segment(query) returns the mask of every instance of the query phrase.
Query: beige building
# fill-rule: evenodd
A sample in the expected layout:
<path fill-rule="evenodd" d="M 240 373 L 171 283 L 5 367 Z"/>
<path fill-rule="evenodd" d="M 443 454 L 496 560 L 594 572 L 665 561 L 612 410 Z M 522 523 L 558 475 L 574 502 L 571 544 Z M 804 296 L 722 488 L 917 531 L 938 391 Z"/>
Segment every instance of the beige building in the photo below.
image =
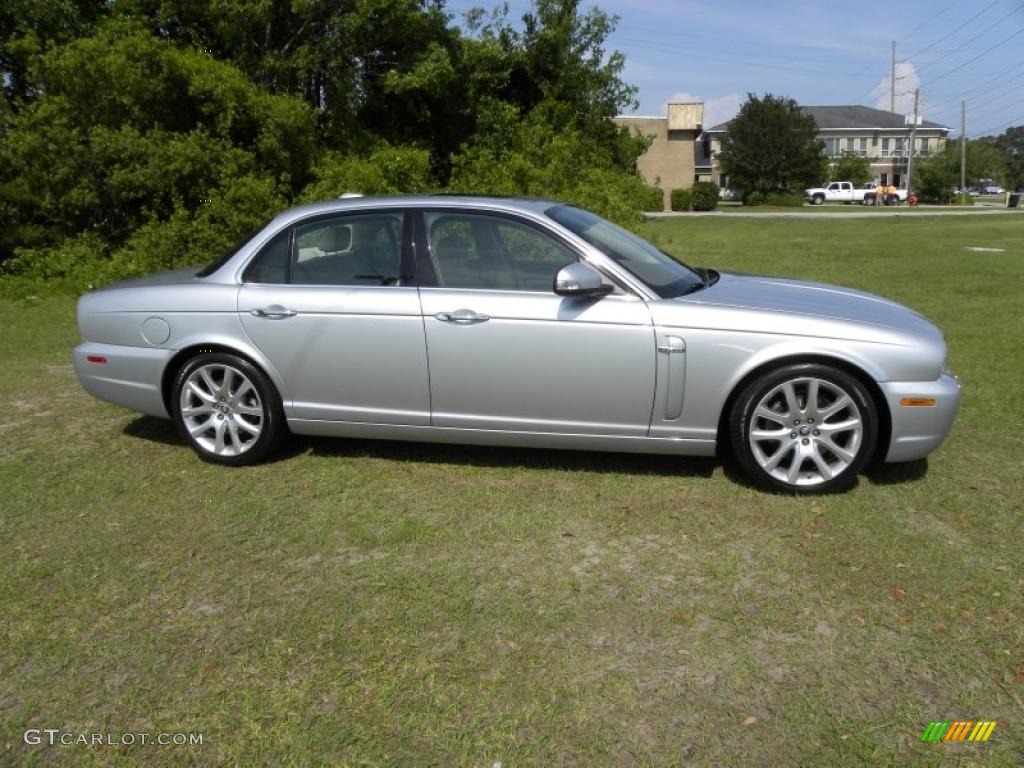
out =
<path fill-rule="evenodd" d="M 666 117 L 620 116 L 614 119 L 616 123 L 627 127 L 633 132 L 653 139 L 651 146 L 645 154 L 638 159 L 638 169 L 646 182 L 662 189 L 665 209 L 669 208 L 669 190 L 676 188 L 690 188 L 696 180 L 712 180 L 712 168 L 710 159 L 704 154 L 705 144 L 698 140 L 703 130 L 703 102 L 689 102 L 684 103 L 668 103 Z"/>
<path fill-rule="evenodd" d="M 870 159 L 873 180 L 899 187 L 905 186 L 908 162 L 911 154 L 910 138 L 911 128 L 904 115 L 862 106 L 815 106 L 801 107 L 802 111 L 814 119 L 819 129 L 818 138 L 824 146 L 827 157 L 837 159 L 845 152 L 851 152 Z M 948 137 L 949 128 L 933 122 L 921 120 L 917 127 L 913 148 L 914 158 L 922 158 L 943 150 Z M 715 158 L 720 150 L 721 140 L 730 126 L 727 122 L 707 129 L 701 137 L 711 157 Z M 723 179 L 713 158 L 715 182 L 722 186 L 728 186 L 728 178 Z"/>
<path fill-rule="evenodd" d="M 672 188 L 689 188 L 697 181 L 713 181 L 722 186 L 729 186 L 727 178 L 723 178 L 715 160 L 728 127 L 728 122 L 705 129 L 703 125 L 703 102 L 668 103 L 666 117 L 620 116 L 614 119 L 617 124 L 629 127 L 633 132 L 653 138 L 653 144 L 638 161 L 638 169 L 645 181 L 663 189 L 665 209 L 669 209 L 669 193 Z M 852 152 L 870 159 L 873 179 L 884 184 L 904 185 L 910 153 L 910 127 L 902 114 L 853 105 L 849 106 L 811 106 L 800 108 L 813 117 L 819 129 L 818 137 L 829 157 L 838 159 L 844 152 Z M 922 158 L 943 150 L 950 128 L 928 121 L 921 121 L 917 128 L 914 143 L 914 158 Z"/>

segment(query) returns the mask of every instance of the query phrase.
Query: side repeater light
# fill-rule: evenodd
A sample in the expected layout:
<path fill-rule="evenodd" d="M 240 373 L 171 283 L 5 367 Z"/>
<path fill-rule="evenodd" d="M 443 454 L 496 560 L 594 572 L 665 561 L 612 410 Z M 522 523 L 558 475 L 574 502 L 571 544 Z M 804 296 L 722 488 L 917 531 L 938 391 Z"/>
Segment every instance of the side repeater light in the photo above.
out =
<path fill-rule="evenodd" d="M 90 363 L 97 364 L 106 364 L 109 362 L 105 356 L 97 355 L 86 355 L 86 361 Z"/>
<path fill-rule="evenodd" d="M 900 399 L 900 405 L 906 407 L 934 407 L 936 403 L 936 398 L 924 398 L 906 397 Z"/>

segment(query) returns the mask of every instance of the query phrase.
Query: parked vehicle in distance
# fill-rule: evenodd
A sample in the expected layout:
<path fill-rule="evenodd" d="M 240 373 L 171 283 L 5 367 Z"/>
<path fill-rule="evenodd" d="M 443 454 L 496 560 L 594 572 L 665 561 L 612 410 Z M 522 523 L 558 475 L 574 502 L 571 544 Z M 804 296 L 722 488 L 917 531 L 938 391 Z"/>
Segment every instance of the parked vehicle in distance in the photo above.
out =
<path fill-rule="evenodd" d="M 738 191 L 727 187 L 721 187 L 719 190 L 719 199 L 723 201 L 738 201 L 742 196 Z"/>
<path fill-rule="evenodd" d="M 638 237 L 584 210 L 544 200 L 433 196 L 340 199 L 298 207 L 278 215 L 253 237 L 215 264 L 121 282 L 84 295 L 77 304 L 81 341 L 72 354 L 79 381 L 94 396 L 143 413 L 174 420 L 182 439 L 204 460 L 227 465 L 249 464 L 269 457 L 288 432 L 308 435 L 709 456 L 727 446 L 745 472 L 762 487 L 796 493 L 824 492 L 849 486 L 871 459 L 899 462 L 924 457 L 943 443 L 957 412 L 961 386 L 946 368 L 947 349 L 940 331 L 921 315 L 882 297 L 829 285 L 687 267 Z"/>
<path fill-rule="evenodd" d="M 989 195 L 1001 195 L 1005 194 L 1005 189 L 1000 186 L 996 185 L 990 185 L 985 187 L 981 190 L 982 194 Z"/>
<path fill-rule="evenodd" d="M 832 181 L 822 187 L 806 189 L 804 195 L 805 199 L 815 205 L 820 205 L 826 202 L 857 203 L 863 203 L 865 192 L 861 189 L 855 188 L 851 182 L 845 181 Z"/>

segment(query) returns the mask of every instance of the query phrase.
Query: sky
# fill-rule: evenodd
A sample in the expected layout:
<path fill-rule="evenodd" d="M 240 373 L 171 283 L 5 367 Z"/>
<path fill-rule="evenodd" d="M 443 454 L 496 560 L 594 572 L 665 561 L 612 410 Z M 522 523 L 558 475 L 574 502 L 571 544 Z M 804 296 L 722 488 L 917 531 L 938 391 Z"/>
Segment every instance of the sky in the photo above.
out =
<path fill-rule="evenodd" d="M 896 112 L 912 114 L 915 88 L 920 88 L 920 116 L 952 128 L 951 137 L 960 135 L 961 101 L 967 101 L 967 136 L 1002 134 L 1009 126 L 1024 125 L 1024 0 L 902 0 L 898 2 L 839 3 L 832 1 L 764 0 L 755 3 L 724 0 L 600 0 L 583 4 L 584 9 L 594 6 L 620 18 L 607 46 L 626 54 L 625 81 L 638 87 L 639 115 L 664 115 L 668 101 L 697 100 L 704 102 L 706 127 L 731 119 L 749 92 L 788 96 L 805 105 L 862 105 L 890 109 L 891 42 L 896 41 Z M 456 15 L 474 5 L 493 8 L 498 2 L 447 0 L 447 9 Z M 510 0 L 510 18 L 520 17 L 529 6 L 529 0 Z"/>

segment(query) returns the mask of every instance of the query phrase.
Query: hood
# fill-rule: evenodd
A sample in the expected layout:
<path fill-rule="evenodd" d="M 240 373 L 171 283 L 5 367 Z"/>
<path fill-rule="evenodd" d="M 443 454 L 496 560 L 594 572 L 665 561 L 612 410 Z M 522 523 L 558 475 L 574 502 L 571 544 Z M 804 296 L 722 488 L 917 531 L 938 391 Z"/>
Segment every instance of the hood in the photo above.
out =
<path fill-rule="evenodd" d="M 937 328 L 923 316 L 898 303 L 873 294 L 827 284 L 726 272 L 722 272 L 719 280 L 707 288 L 679 299 L 691 303 L 722 307 L 793 315 L 870 325 L 916 335 L 941 336 Z"/>

